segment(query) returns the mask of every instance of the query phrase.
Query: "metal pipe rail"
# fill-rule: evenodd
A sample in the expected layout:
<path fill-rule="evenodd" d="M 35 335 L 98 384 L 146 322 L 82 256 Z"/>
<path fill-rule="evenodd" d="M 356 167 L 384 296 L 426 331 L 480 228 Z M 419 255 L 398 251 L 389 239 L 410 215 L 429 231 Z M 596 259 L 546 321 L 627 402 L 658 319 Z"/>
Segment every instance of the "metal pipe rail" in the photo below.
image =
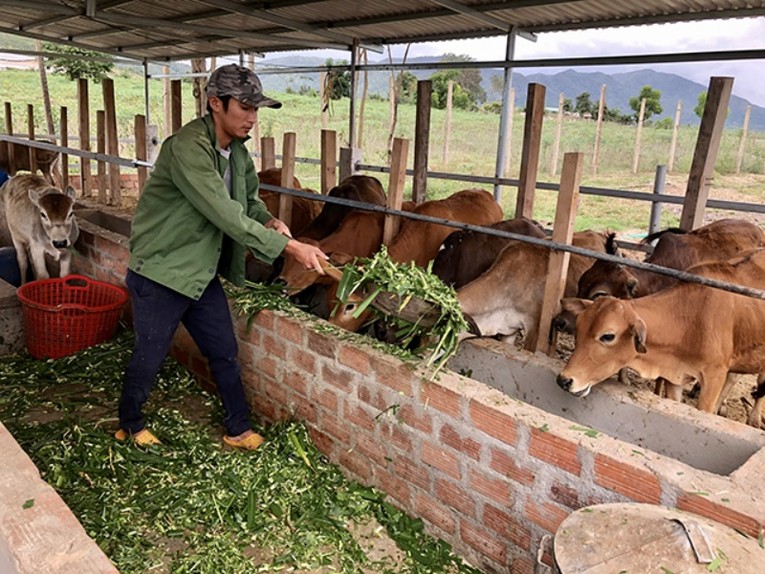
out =
<path fill-rule="evenodd" d="M 662 274 L 684 281 L 711 287 L 734 293 L 765 300 L 765 291 L 698 275 L 649 263 L 639 262 L 613 255 L 597 252 L 571 245 L 557 243 L 550 240 L 530 237 L 500 230 L 423 215 L 362 202 L 301 191 L 263 184 L 263 189 L 298 197 L 375 212 L 383 213 L 446 226 L 461 230 L 468 230 L 503 238 L 521 241 L 559 251 L 563 251 Z"/>
<path fill-rule="evenodd" d="M 4 141 L 14 144 L 54 151 L 93 160 L 104 161 L 110 163 L 115 163 L 122 166 L 135 168 L 142 167 L 152 168 L 153 164 L 145 160 L 131 159 L 115 156 L 82 150 L 78 148 L 64 147 L 46 142 L 11 136 L 4 134 L 0 134 L 0 142 Z"/>

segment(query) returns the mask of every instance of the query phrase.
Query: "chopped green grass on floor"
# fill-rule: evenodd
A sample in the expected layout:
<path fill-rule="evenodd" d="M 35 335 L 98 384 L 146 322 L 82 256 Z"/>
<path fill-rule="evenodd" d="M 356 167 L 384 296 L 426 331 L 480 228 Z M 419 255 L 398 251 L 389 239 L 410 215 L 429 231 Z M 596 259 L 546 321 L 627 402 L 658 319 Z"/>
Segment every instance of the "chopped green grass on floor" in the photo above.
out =
<path fill-rule="evenodd" d="M 146 410 L 151 429 L 164 444 L 146 449 L 117 442 L 112 435 L 117 426 L 116 413 L 121 380 L 132 344 L 132 333 L 124 332 L 110 342 L 55 361 L 36 361 L 24 355 L 0 358 L 0 418 L 35 463 L 44 477 L 59 493 L 87 530 L 123 574 L 150 572 L 236 574 L 255 572 L 377 572 L 402 573 L 479 572 L 456 557 L 447 544 L 425 535 L 422 521 L 409 517 L 385 501 L 383 493 L 348 480 L 314 446 L 300 421 L 281 422 L 260 430 L 268 440 L 256 453 L 244 453 L 223 448 L 220 440 L 222 413 L 217 399 L 200 388 L 189 373 L 171 359 L 165 363 Z M 368 529 L 371 534 L 392 540 L 386 552 L 370 552 L 358 531 L 364 524 L 381 525 Z"/>

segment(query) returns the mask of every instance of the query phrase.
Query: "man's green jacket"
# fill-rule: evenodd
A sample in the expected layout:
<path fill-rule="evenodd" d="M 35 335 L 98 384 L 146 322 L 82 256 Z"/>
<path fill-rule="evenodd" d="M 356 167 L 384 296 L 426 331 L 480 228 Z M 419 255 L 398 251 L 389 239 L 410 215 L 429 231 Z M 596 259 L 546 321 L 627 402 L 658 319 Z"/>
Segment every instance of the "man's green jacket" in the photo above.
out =
<path fill-rule="evenodd" d="M 212 118 L 207 115 L 187 124 L 164 142 L 153 170 L 142 191 L 133 220 L 130 241 L 130 256 L 128 266 L 133 271 L 196 300 L 217 272 L 236 285 L 243 285 L 245 274 L 245 248 L 249 248 L 258 259 L 270 264 L 283 250 L 289 238 L 263 226 L 272 216 L 258 196 L 258 177 L 243 141 L 235 139 L 229 145 L 230 155 L 228 160 L 220 154 Z M 231 173 L 231 195 L 224 181 L 224 175 L 230 163 Z"/>

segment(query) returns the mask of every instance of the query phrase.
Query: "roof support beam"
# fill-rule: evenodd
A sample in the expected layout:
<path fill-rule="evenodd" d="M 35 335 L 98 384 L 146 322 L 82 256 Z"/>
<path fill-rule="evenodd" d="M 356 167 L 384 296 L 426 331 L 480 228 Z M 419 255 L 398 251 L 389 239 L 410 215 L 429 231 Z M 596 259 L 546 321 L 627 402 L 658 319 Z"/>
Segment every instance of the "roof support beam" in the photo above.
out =
<path fill-rule="evenodd" d="M 488 15 L 466 6 L 454 0 L 431 0 L 435 3 L 453 12 L 458 13 L 506 33 L 510 31 L 511 27 L 507 22 L 493 16 Z"/>
<path fill-rule="evenodd" d="M 353 40 L 351 37 L 335 32 L 328 31 L 316 26 L 299 22 L 290 18 L 277 15 L 261 9 L 251 8 L 230 0 L 197 0 L 197 2 L 219 8 L 228 12 L 253 17 L 280 25 L 293 30 L 318 35 L 336 41 L 342 42 L 349 46 L 353 44 Z"/>
<path fill-rule="evenodd" d="M 294 45 L 312 48 L 324 48 L 344 50 L 348 47 L 344 45 L 292 38 L 282 38 L 277 36 L 244 30 L 238 30 L 201 24 L 192 24 L 163 19 L 156 19 L 114 14 L 100 14 L 96 20 L 109 24 L 134 26 L 138 28 L 160 28 L 166 31 L 174 29 L 188 30 L 207 34 L 212 33 L 227 38 L 237 39 L 246 38 L 269 42 L 274 42 L 282 40 L 286 40 Z"/>
<path fill-rule="evenodd" d="M 62 16 L 58 16 L 35 21 L 23 26 L 23 29 L 28 31 L 33 29 L 61 22 L 71 19 L 76 16 L 67 15 Z M 126 4 L 133 0 L 113 0 L 109 2 L 101 2 L 99 9 L 103 11 L 104 10 Z"/>

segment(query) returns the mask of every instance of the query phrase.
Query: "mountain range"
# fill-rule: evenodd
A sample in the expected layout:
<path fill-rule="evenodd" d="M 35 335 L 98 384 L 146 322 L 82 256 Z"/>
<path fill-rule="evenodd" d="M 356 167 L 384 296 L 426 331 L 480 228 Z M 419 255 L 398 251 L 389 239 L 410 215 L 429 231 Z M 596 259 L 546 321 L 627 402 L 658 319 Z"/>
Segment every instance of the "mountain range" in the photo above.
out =
<path fill-rule="evenodd" d="M 674 118 L 678 101 L 683 102 L 680 121 L 684 125 L 698 125 L 700 120 L 694 111 L 700 94 L 708 90 L 707 86 L 675 74 L 646 69 L 621 73 L 581 72 L 570 69 L 556 73 L 546 73 L 529 69 L 522 72 L 514 70 L 512 76 L 512 86 L 515 90 L 515 106 L 524 108 L 529 83 L 534 82 L 546 86 L 546 107 L 557 109 L 560 92 L 573 102 L 580 93 L 588 92 L 597 106 L 602 85 L 606 85 L 606 104 L 609 109 L 618 109 L 624 114 L 633 113 L 629 105 L 630 98 L 636 97 L 644 86 L 650 86 L 660 92 L 663 112 L 651 119 Z M 744 122 L 746 106 L 752 105 L 749 124 L 750 131 L 765 131 L 765 109 L 735 95 L 735 80 L 726 121 L 726 128 L 741 128 Z M 265 90 L 283 91 L 289 89 L 296 91 L 303 87 L 319 90 L 319 78 L 317 73 L 287 73 L 283 74 L 265 74 L 261 76 Z M 326 59 L 308 56 L 270 58 L 256 62 L 256 72 L 258 65 L 294 67 L 311 67 L 325 65 Z M 501 95 L 493 86 L 502 84 L 491 78 L 495 76 L 501 79 L 503 70 L 493 69 L 481 69 L 482 85 L 487 95 L 487 101 L 500 101 Z M 369 72 L 369 92 L 387 98 L 390 72 Z M 408 63 L 430 63 L 440 61 L 439 57 L 409 58 Z M 433 70 L 414 70 L 413 74 L 420 80 L 429 78 L 433 74 Z"/>

